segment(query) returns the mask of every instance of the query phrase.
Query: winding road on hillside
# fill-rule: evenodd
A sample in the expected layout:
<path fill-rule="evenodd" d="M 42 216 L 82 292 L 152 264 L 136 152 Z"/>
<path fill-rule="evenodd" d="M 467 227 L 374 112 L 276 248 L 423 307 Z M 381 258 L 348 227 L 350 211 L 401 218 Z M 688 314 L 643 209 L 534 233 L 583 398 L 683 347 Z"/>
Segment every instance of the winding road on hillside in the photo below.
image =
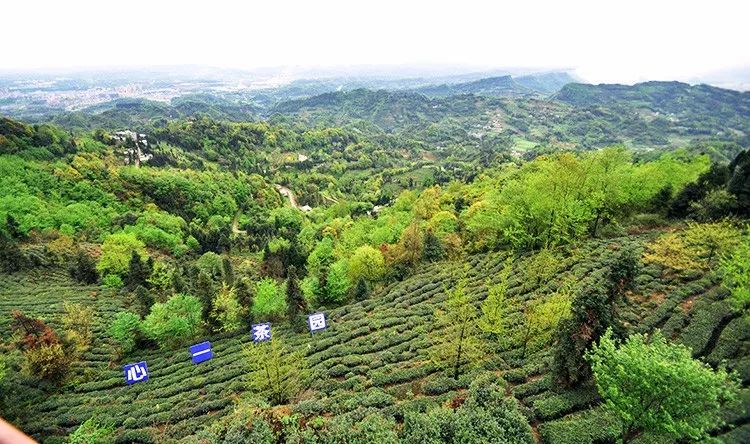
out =
<path fill-rule="evenodd" d="M 278 184 L 274 184 L 279 193 L 284 196 L 287 197 L 292 207 L 300 209 L 295 195 L 291 189 Z M 238 210 L 235 215 L 232 221 L 231 226 L 232 233 L 237 234 L 247 234 L 247 230 L 239 230 L 239 218 L 241 214 L 241 210 Z"/>

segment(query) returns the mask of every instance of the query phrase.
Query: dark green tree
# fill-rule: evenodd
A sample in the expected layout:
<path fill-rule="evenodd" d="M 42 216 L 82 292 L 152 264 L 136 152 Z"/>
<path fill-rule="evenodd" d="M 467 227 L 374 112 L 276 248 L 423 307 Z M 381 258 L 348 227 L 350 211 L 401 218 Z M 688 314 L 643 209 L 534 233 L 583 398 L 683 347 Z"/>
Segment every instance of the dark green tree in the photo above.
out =
<path fill-rule="evenodd" d="M 229 257 L 225 256 L 222 260 L 222 276 L 225 284 L 230 287 L 234 285 L 234 278 L 235 280 L 234 274 L 233 267 Z"/>
<path fill-rule="evenodd" d="M 150 276 L 148 265 L 144 263 L 140 255 L 137 251 L 132 251 L 125 282 L 128 288 L 133 289 L 137 288 L 139 286 L 147 286 L 148 284 L 147 280 Z"/>
<path fill-rule="evenodd" d="M 0 231 L 0 269 L 8 273 L 19 271 L 25 266 L 26 259 L 15 241 L 9 237 L 4 232 Z"/>
<path fill-rule="evenodd" d="M 750 215 L 750 149 L 740 153 L 733 161 L 730 165 L 732 175 L 727 185 L 727 190 L 736 197 L 738 206 L 741 213 L 745 215 Z"/>
<path fill-rule="evenodd" d="M 155 300 L 149 289 L 148 289 L 142 285 L 138 285 L 136 288 L 134 293 L 137 304 L 137 310 L 141 317 L 144 318 L 150 313 L 151 308 L 155 302 Z"/>
<path fill-rule="evenodd" d="M 216 293 L 216 288 L 212 276 L 205 271 L 200 271 L 197 276 L 196 289 L 196 294 L 202 305 L 202 318 L 211 329 L 212 325 L 212 322 L 210 314 L 213 307 L 213 299 Z"/>
<path fill-rule="evenodd" d="M 432 230 L 427 230 L 427 231 L 424 237 L 423 243 L 422 260 L 428 262 L 438 261 L 444 257 L 444 249 L 441 240 L 434 234 Z"/>
<path fill-rule="evenodd" d="M 79 282 L 89 284 L 95 284 L 99 279 L 99 274 L 96 268 L 96 263 L 94 259 L 84 251 L 79 250 L 74 259 L 69 269 L 69 276 Z"/>
<path fill-rule="evenodd" d="M 12 215 L 8 214 L 6 217 L 6 229 L 8 234 L 11 238 L 16 240 L 21 239 L 25 237 L 23 232 L 20 228 L 20 225 L 16 219 Z"/>
<path fill-rule="evenodd" d="M 303 331 L 305 326 L 304 317 L 308 309 L 304 296 L 299 285 L 296 268 L 292 264 L 287 271 L 286 292 L 287 314 L 289 320 L 295 331 L 299 332 Z"/>
<path fill-rule="evenodd" d="M 247 278 L 241 278 L 236 281 L 235 287 L 237 300 L 244 309 L 245 317 L 245 324 L 249 327 L 252 323 L 253 319 L 252 315 L 253 299 L 252 282 Z"/>
<path fill-rule="evenodd" d="M 554 359 L 552 369 L 556 383 L 563 386 L 577 386 L 591 377 L 591 368 L 584 355 L 587 351 L 610 327 L 616 336 L 621 336 L 623 331 L 616 309 L 616 304 L 632 286 L 633 280 L 637 274 L 639 261 L 636 252 L 629 248 L 623 248 L 610 258 L 602 276 L 582 288 L 572 303 L 571 316 L 560 323 L 558 333 L 558 343 L 554 353 Z"/>
<path fill-rule="evenodd" d="M 369 286 L 366 279 L 362 276 L 360 276 L 355 287 L 354 286 L 353 294 L 354 300 L 359 301 L 365 300 L 369 294 Z"/>

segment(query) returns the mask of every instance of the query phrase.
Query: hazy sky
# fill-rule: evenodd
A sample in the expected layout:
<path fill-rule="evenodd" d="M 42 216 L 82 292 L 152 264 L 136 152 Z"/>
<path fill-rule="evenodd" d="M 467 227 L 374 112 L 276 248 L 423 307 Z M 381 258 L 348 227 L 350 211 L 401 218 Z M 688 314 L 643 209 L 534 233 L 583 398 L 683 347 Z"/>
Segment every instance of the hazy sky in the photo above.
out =
<path fill-rule="evenodd" d="M 572 68 L 584 79 L 593 82 L 631 82 L 648 79 L 690 79 L 725 69 L 750 66 L 750 35 L 747 31 L 750 3 L 744 0 L 699 2 L 647 0 L 553 1 L 486 1 L 461 0 L 456 2 L 393 0 L 302 1 L 276 0 L 255 1 L 193 0 L 168 1 L 164 0 L 80 1 L 3 0 L 0 21 L 0 69 L 37 69 L 55 67 L 95 67 L 111 65 L 157 65 L 192 64 L 245 68 L 287 65 L 321 66 L 355 64 L 455 64 L 470 67 L 501 67 Z"/>

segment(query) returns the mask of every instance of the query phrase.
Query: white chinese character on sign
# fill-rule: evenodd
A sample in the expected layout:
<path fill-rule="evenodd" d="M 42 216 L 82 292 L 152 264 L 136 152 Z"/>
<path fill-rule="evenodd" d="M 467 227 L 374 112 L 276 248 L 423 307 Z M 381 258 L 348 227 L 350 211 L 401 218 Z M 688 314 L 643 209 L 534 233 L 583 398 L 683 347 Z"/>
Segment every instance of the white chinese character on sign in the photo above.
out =
<path fill-rule="evenodd" d="M 132 382 L 136 382 L 141 380 L 145 378 L 147 374 L 146 370 L 139 365 L 136 364 L 128 369 L 128 380 Z"/>
<path fill-rule="evenodd" d="M 326 319 L 324 313 L 316 313 L 308 316 L 308 322 L 311 333 L 312 332 L 325 329 L 326 327 Z"/>
<path fill-rule="evenodd" d="M 253 341 L 257 343 L 258 342 L 262 342 L 267 341 L 271 339 L 271 323 L 264 323 L 262 324 L 253 324 L 252 327 Z"/>

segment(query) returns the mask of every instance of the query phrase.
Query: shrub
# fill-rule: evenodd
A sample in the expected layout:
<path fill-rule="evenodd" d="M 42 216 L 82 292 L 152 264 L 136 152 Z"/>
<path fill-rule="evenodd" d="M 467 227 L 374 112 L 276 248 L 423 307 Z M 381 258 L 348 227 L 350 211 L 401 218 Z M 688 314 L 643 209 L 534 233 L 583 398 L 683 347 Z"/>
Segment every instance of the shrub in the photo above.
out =
<path fill-rule="evenodd" d="M 102 285 L 108 288 L 115 289 L 121 289 L 124 285 L 122 278 L 118 275 L 114 274 L 106 274 L 102 280 Z"/>
<path fill-rule="evenodd" d="M 93 417 L 87 420 L 72 433 L 69 437 L 69 444 L 108 444 L 112 442 L 112 436 L 115 428 L 112 425 L 101 422 L 97 418 Z"/>
<path fill-rule="evenodd" d="M 26 359 L 24 365 L 24 369 L 27 373 L 40 379 L 55 383 L 61 383 L 67 374 L 70 364 L 70 360 L 60 343 L 48 345 L 42 345 L 28 350 L 23 353 Z"/>

